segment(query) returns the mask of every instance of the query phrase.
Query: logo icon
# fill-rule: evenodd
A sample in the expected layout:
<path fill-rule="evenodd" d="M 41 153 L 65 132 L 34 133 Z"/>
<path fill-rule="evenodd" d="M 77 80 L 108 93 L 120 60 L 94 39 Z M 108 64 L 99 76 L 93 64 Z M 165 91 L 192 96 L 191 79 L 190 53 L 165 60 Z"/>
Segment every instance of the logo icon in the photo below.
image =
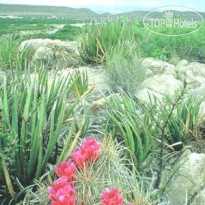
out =
<path fill-rule="evenodd" d="M 180 6 L 164 6 L 153 10 L 147 14 L 145 16 L 143 20 L 144 26 L 152 32 L 153 32 L 160 35 L 169 36 L 182 36 L 190 34 L 197 31 L 198 30 L 203 26 L 204 20 L 201 14 L 193 9 L 188 7 Z"/>

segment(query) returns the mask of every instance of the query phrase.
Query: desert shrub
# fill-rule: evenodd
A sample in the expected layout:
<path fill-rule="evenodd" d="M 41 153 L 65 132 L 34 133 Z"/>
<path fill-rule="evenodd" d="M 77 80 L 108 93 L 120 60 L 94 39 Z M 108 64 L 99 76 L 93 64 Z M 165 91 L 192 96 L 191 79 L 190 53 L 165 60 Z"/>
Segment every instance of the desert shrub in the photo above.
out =
<path fill-rule="evenodd" d="M 80 132 L 75 136 L 74 129 L 82 131 L 81 127 L 86 123 L 84 119 L 80 127 L 75 119 L 74 110 L 78 104 L 79 100 L 69 98 L 71 93 L 76 90 L 72 88 L 75 81 L 70 75 L 62 76 L 55 74 L 50 78 L 48 76 L 48 71 L 42 71 L 38 74 L 32 74 L 26 73 L 22 76 L 17 72 L 8 78 L 4 78 L 4 83 L 0 91 L 0 174 L 1 193 L 7 200 L 9 193 L 12 198 L 15 198 L 16 194 L 21 188 L 30 185 L 34 179 L 38 179 L 46 170 L 48 163 L 57 163 L 68 156 L 81 134 Z M 70 141 L 74 135 L 76 139 L 74 141 Z"/>
<path fill-rule="evenodd" d="M 175 57 L 177 57 L 180 59 L 185 59 L 189 61 L 194 61 L 205 62 L 205 52 L 204 54 L 205 46 L 205 39 L 204 34 L 205 28 L 204 24 L 197 32 L 187 35 L 183 36 L 166 36 L 158 35 L 149 31 L 142 27 L 140 28 L 137 25 L 136 29 L 140 29 L 141 39 L 139 46 L 139 49 L 144 57 L 152 57 L 167 61 Z"/>
<path fill-rule="evenodd" d="M 133 33 L 131 24 L 132 23 L 127 20 L 123 18 L 115 21 L 111 20 L 103 22 L 95 23 L 93 23 L 93 25 L 85 27 L 82 31 L 79 48 L 81 56 L 85 62 L 90 63 L 101 63 L 106 62 L 106 56 L 108 51 L 111 51 L 112 48 L 117 45 L 121 42 L 125 40 L 132 40 L 133 38 Z"/>
<path fill-rule="evenodd" d="M 128 149 L 127 156 L 133 158 L 136 167 L 141 170 L 145 168 L 150 162 L 149 160 L 144 163 L 145 160 L 152 151 L 153 144 L 152 139 L 152 126 L 149 120 L 149 116 L 141 114 L 139 105 L 135 101 L 133 98 L 123 93 L 119 96 L 114 96 L 107 101 L 108 106 L 107 119 L 107 130 L 112 133 L 113 137 L 124 143 L 124 144 Z"/>
<path fill-rule="evenodd" d="M 109 77 L 109 83 L 111 88 L 115 90 L 118 88 L 120 88 L 127 92 L 131 94 L 134 94 L 146 76 L 146 68 L 142 65 L 142 61 L 136 51 L 137 49 L 135 42 L 131 41 L 126 41 L 124 42 L 119 44 L 110 51 L 108 52 L 107 57 L 107 65 Z"/>
<path fill-rule="evenodd" d="M 150 120 L 153 121 L 153 125 L 156 131 L 155 134 L 157 138 L 164 128 L 164 135 L 166 138 L 166 143 L 170 145 L 174 151 L 175 150 L 182 149 L 184 143 L 191 139 L 192 137 L 196 137 L 195 129 L 199 118 L 199 112 L 201 101 L 200 99 L 194 99 L 191 97 L 188 98 L 185 96 L 186 90 L 182 89 L 182 90 L 177 91 L 173 97 L 165 95 L 162 101 L 160 101 L 155 98 L 148 106 L 145 110 L 150 117 Z"/>
<path fill-rule="evenodd" d="M 27 53 L 29 49 L 30 48 L 24 49 L 20 51 L 19 46 L 21 42 L 21 40 L 19 39 L 17 39 L 13 36 L 10 37 L 2 37 L 0 40 L 0 66 L 2 70 L 15 70 L 13 69 L 23 70 L 26 66 L 27 65 L 26 58 Z"/>
<path fill-rule="evenodd" d="M 109 198 L 114 203 L 122 197 L 124 203 L 119 204 L 129 204 L 128 201 L 134 204 L 151 205 L 156 203 L 152 201 L 150 196 L 142 191 L 134 173 L 130 171 L 129 166 L 133 166 L 131 162 L 127 160 L 124 155 L 125 149 L 122 145 L 113 141 L 110 137 L 106 137 L 100 141 L 100 154 L 96 160 L 87 164 L 81 169 L 76 168 L 76 171 L 70 169 L 70 173 L 73 173 L 75 176 L 75 191 L 74 196 L 75 204 L 83 205 L 88 205 L 92 204 L 95 205 L 100 204 L 100 197 L 102 193 L 104 193 L 106 188 L 114 189 L 119 191 L 118 194 L 119 198 Z M 45 205 L 49 204 L 47 186 L 48 182 L 46 183 L 41 183 L 37 182 L 38 190 L 35 192 L 29 191 L 24 201 L 25 202 L 29 202 L 31 205 L 34 204 L 40 205 L 43 201 Z M 89 150 L 90 155 L 92 155 L 96 152 L 90 152 Z M 73 164 L 67 161 L 72 167 L 73 169 Z M 59 178 L 58 182 L 64 179 L 63 178 Z M 62 165 L 60 165 L 63 169 L 63 163 Z M 72 202 L 69 204 L 74 204 Z M 74 162 L 75 165 L 75 159 Z"/>
<path fill-rule="evenodd" d="M 76 97 L 79 98 L 81 97 L 89 90 L 88 85 L 88 76 L 87 72 L 73 71 L 75 72 L 71 75 L 73 82 L 73 87 L 75 91 Z"/>

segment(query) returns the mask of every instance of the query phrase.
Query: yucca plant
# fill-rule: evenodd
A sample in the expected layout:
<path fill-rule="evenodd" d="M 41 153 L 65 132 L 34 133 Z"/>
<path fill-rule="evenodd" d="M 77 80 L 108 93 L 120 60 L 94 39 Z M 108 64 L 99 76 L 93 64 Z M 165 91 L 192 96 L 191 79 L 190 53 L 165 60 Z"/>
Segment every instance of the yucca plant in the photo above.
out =
<path fill-rule="evenodd" d="M 48 71 L 43 71 L 38 74 L 28 74 L 23 75 L 16 74 L 8 80 L 5 76 L 3 87 L 0 91 L 0 176 L 0 184 L 2 185 L 6 184 L 12 198 L 14 197 L 15 191 L 18 192 L 17 181 L 23 186 L 31 184 L 34 179 L 38 179 L 45 171 L 48 163 L 57 163 L 70 154 L 80 135 L 74 135 L 77 122 L 74 115 L 74 110 L 80 101 L 74 99 L 70 99 L 70 94 L 73 88 L 73 79 L 70 75 L 66 76 L 58 76 L 55 74 L 50 79 L 48 75 Z M 76 138 L 73 142 L 71 140 L 73 136 Z M 85 124 L 85 121 L 81 123 Z"/>
<path fill-rule="evenodd" d="M 151 124 L 149 124 L 149 119 L 146 115 L 142 115 L 142 113 L 140 113 L 140 109 L 134 99 L 129 96 L 125 94 L 121 94 L 120 97 L 116 96 L 112 97 L 108 102 L 107 100 L 108 108 L 108 115 L 107 113 L 108 120 L 107 125 L 108 123 L 108 131 L 112 133 L 114 137 L 121 141 L 123 141 L 125 146 L 129 149 L 128 155 L 131 155 L 134 160 L 136 166 L 140 169 L 145 168 L 145 164 L 143 164 L 144 160 L 146 159 L 148 155 L 151 151 L 153 145 L 151 137 Z"/>
<path fill-rule="evenodd" d="M 201 102 L 202 102 L 200 98 L 198 99 L 191 97 L 190 97 L 182 103 L 182 105 L 177 107 L 177 112 L 179 117 L 182 121 L 184 129 L 183 128 L 185 135 L 187 134 L 192 136 L 195 137 L 195 135 L 194 131 L 198 122 L 198 121 L 200 114 L 200 108 Z"/>
<path fill-rule="evenodd" d="M 75 70 L 77 71 L 75 71 L 71 74 L 72 76 L 74 90 L 77 96 L 75 97 L 79 98 L 85 94 L 88 90 L 89 89 L 88 86 L 89 84 L 88 79 L 88 75 L 86 71 L 82 72 Z"/>
<path fill-rule="evenodd" d="M 86 26 L 82 31 L 82 32 L 79 49 L 82 58 L 85 62 L 92 63 L 101 63 L 106 62 L 107 58 L 107 51 L 109 51 L 115 46 L 119 43 L 125 40 L 132 40 L 133 38 L 133 31 L 131 26 L 131 22 L 124 18 L 120 18 L 122 19 L 114 20 L 110 20 L 99 22 L 95 22 L 90 26 Z"/>
<path fill-rule="evenodd" d="M 0 41 L 0 65 L 2 70 L 12 70 L 16 69 L 20 70 L 24 70 L 27 65 L 27 62 L 26 57 L 30 48 L 30 47 L 20 50 L 19 47 L 21 40 L 16 38 L 12 36 L 13 37 L 2 37 Z"/>
<path fill-rule="evenodd" d="M 170 145 L 180 142 L 185 142 L 191 138 L 189 137 L 196 137 L 195 133 L 195 129 L 197 124 L 197 122 L 199 115 L 201 101 L 202 100 L 198 99 L 189 98 L 187 99 L 181 103 L 176 105 L 176 112 L 172 115 L 168 121 L 167 129 L 167 133 L 168 141 Z"/>
<path fill-rule="evenodd" d="M 199 113 L 201 101 L 200 99 L 193 99 L 193 97 L 185 97 L 186 90 L 182 89 L 182 90 L 177 90 L 173 97 L 165 95 L 162 101 L 160 101 L 154 96 L 150 104 L 146 105 L 144 110 L 153 122 L 153 127 L 154 125 L 156 132 L 160 127 L 164 127 L 164 131 L 166 135 L 166 139 L 168 144 L 172 146 L 177 143 L 183 143 L 190 139 L 190 137 L 195 137 L 195 130 L 198 120 L 200 113 Z M 156 136 L 159 135 L 159 133 L 156 133 Z"/>

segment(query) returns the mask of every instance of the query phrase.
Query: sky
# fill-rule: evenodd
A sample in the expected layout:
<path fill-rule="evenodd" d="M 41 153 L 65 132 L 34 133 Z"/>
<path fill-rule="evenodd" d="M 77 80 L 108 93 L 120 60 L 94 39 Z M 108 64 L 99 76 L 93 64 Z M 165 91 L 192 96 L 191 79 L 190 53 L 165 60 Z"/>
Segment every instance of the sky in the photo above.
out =
<path fill-rule="evenodd" d="M 174 5 L 187 6 L 198 11 L 205 12 L 205 1 L 203 0 L 0 0 L 0 3 L 11 4 L 23 4 L 40 5 L 65 6 L 77 8 L 89 8 L 98 13 L 110 12 L 111 13 L 117 13 L 133 11 L 138 10 L 151 10 L 159 7 L 162 6 Z"/>

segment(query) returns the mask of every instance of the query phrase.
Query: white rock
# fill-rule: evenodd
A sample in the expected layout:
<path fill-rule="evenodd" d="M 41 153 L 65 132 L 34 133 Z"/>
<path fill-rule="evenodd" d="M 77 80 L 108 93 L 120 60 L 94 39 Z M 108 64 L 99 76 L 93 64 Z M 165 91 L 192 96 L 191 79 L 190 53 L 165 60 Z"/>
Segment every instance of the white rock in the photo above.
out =
<path fill-rule="evenodd" d="M 199 192 L 196 196 L 191 204 L 192 205 L 204 205 L 205 203 L 205 187 L 203 190 L 199 191 Z"/>
<path fill-rule="evenodd" d="M 145 58 L 142 63 L 142 65 L 146 67 L 149 72 L 148 74 L 147 72 L 147 76 L 151 76 L 159 74 L 170 74 L 175 76 L 176 75 L 175 70 L 175 66 L 166 62 L 159 60 L 158 60 L 151 58 Z M 151 74 L 150 72 L 151 70 Z"/>
<path fill-rule="evenodd" d="M 155 75 L 152 77 L 147 78 L 142 84 L 141 87 L 141 89 L 136 92 L 136 97 L 146 102 L 149 102 L 150 100 L 150 96 L 156 96 L 159 100 L 165 94 L 170 95 L 174 95 L 174 94 L 178 89 L 182 88 L 183 84 L 183 83 L 175 78 L 171 75 L 163 74 L 159 75 Z"/>
<path fill-rule="evenodd" d="M 179 164 L 182 164 L 180 168 L 174 175 L 171 180 L 166 189 L 170 203 L 170 205 L 178 205 L 185 204 L 186 199 L 186 195 L 188 196 L 188 200 L 190 200 L 194 194 L 201 190 L 201 187 L 205 186 L 205 154 L 191 153 L 188 157 L 184 158 L 181 158 Z M 198 197 L 198 200 L 202 200 L 202 197 L 204 201 L 204 194 L 201 198 L 200 192 L 199 195 L 200 199 Z M 192 204 L 195 205 L 201 205 L 203 204 L 197 203 Z"/>
<path fill-rule="evenodd" d="M 75 42 L 67 42 L 58 40 L 42 39 L 31 39 L 22 42 L 19 48 L 21 50 L 27 50 L 28 54 L 27 55 L 27 59 L 32 63 L 38 60 L 38 61 L 42 62 L 50 68 L 54 68 L 58 66 L 58 67 L 62 68 L 75 66 L 75 67 L 79 65 L 80 64 L 80 60 L 79 53 L 77 47 L 77 43 Z"/>

